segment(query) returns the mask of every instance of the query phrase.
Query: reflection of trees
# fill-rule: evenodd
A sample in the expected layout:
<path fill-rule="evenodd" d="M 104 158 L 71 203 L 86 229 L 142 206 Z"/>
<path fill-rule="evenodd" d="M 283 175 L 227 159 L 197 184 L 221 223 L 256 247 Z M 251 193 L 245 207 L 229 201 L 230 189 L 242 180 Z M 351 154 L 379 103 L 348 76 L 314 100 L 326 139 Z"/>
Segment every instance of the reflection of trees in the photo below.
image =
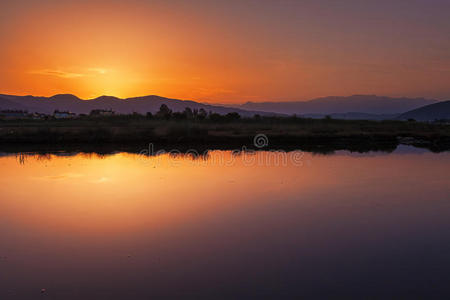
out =
<path fill-rule="evenodd" d="M 50 161 L 56 157 L 75 157 L 77 156 L 86 159 L 104 159 L 114 154 L 110 153 L 106 154 L 107 153 L 97 153 L 93 152 L 89 153 L 81 152 L 69 152 L 71 153 L 66 152 L 46 153 L 37 153 L 19 152 L 14 154 L 9 154 L 15 156 L 17 161 L 22 165 L 26 164 L 30 158 L 36 161 L 41 162 L 46 162 Z"/>
<path fill-rule="evenodd" d="M 105 153 L 100 153 L 92 152 L 88 153 L 84 152 L 82 152 L 74 155 L 72 156 L 78 156 L 87 159 L 104 159 L 110 156 L 114 155 L 115 154 Z"/>
<path fill-rule="evenodd" d="M 34 156 L 37 161 L 51 161 L 52 159 L 52 155 L 48 153 L 40 153 L 42 154 L 37 154 Z"/>
<path fill-rule="evenodd" d="M 24 153 L 20 153 L 16 154 L 16 160 L 18 160 L 19 164 L 24 165 L 26 161 L 27 157 L 28 156 Z"/>
<path fill-rule="evenodd" d="M 209 150 L 207 150 L 202 153 L 196 150 L 192 149 L 183 152 L 179 150 L 171 150 L 167 152 L 162 152 L 158 153 L 158 152 L 151 156 L 158 156 L 167 154 L 170 158 L 188 159 L 194 161 L 201 160 L 206 162 L 209 158 Z"/>
<path fill-rule="evenodd" d="M 25 165 L 26 162 L 31 158 L 37 161 L 43 162 L 44 161 L 48 161 L 52 160 L 52 155 L 49 153 L 27 153 L 21 152 L 15 154 L 16 159 L 21 165 Z"/>

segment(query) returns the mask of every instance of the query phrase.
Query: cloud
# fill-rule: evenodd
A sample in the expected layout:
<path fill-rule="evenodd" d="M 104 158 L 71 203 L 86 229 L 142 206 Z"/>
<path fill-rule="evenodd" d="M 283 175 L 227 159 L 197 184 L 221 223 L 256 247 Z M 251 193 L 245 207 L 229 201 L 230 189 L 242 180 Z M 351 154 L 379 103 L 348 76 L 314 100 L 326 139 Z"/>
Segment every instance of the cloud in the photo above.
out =
<path fill-rule="evenodd" d="M 109 72 L 108 71 L 108 70 L 104 68 L 99 68 L 95 67 L 97 68 L 89 68 L 85 69 L 85 72 L 71 72 L 58 69 L 50 69 L 32 70 L 27 73 L 33 74 L 49 76 L 53 76 L 56 77 L 69 79 L 72 78 L 76 78 L 92 76 L 103 75 Z"/>
<path fill-rule="evenodd" d="M 88 68 L 87 70 L 90 72 L 100 74 L 105 74 L 109 71 L 107 69 L 101 68 Z"/>
<path fill-rule="evenodd" d="M 53 76 L 63 78 L 76 78 L 85 76 L 84 74 L 68 72 L 59 70 L 51 69 L 43 69 L 41 70 L 33 70 L 28 73 L 33 74 L 42 75 Z"/>

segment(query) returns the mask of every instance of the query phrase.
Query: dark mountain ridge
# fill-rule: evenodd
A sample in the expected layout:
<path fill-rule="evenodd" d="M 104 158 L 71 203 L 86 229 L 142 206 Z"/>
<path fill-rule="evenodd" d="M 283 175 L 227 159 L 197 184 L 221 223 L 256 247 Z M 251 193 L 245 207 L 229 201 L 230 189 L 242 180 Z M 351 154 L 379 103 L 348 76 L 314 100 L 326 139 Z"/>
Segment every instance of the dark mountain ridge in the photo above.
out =
<path fill-rule="evenodd" d="M 400 115 L 398 118 L 403 120 L 412 119 L 419 121 L 423 121 L 446 120 L 450 120 L 450 100 L 433 104 L 421 107 L 417 109 L 412 110 Z"/>
<path fill-rule="evenodd" d="M 262 102 L 258 103 L 250 102 L 241 105 L 225 106 L 201 103 L 190 100 L 181 100 L 162 97 L 153 95 L 123 99 L 111 96 L 101 96 L 93 99 L 83 100 L 72 94 L 60 94 L 49 97 L 0 95 L 0 110 L 26 110 L 30 112 L 34 112 L 50 114 L 57 110 L 88 114 L 95 109 L 109 109 L 121 114 L 139 113 L 144 114 L 148 112 L 156 113 L 163 103 L 175 112 L 183 111 L 187 107 L 194 109 L 204 109 L 208 112 L 223 114 L 236 112 L 244 116 L 252 116 L 256 114 L 265 115 L 294 115 L 316 118 L 322 118 L 327 115 L 339 119 L 367 119 L 372 120 L 395 119 L 401 114 L 431 104 L 439 104 L 437 100 L 433 100 L 421 98 L 394 98 L 371 95 L 356 95 L 348 97 L 325 97 L 302 102 Z"/>
<path fill-rule="evenodd" d="M 277 113 L 302 115 L 305 114 L 332 114 L 359 113 L 368 114 L 389 115 L 398 114 L 427 105 L 437 103 L 437 100 L 421 98 L 395 98 L 372 95 L 354 95 L 347 97 L 340 97 L 334 96 L 314 99 L 307 101 L 283 102 L 249 102 L 234 107 L 243 109 L 263 111 L 269 111 Z"/>
<path fill-rule="evenodd" d="M 187 107 L 194 109 L 204 109 L 208 112 L 212 112 L 222 114 L 236 112 L 244 116 L 252 116 L 256 114 L 267 115 L 275 115 L 270 112 L 262 112 L 250 111 L 237 108 L 219 106 L 204 104 L 189 100 L 182 100 L 166 98 L 154 95 L 122 99 L 111 96 L 101 96 L 97 98 L 88 100 L 83 100 L 72 94 L 60 94 L 49 97 L 19 96 L 9 95 L 0 95 L 0 110 L 11 109 L 27 110 L 29 112 L 34 112 L 50 114 L 56 110 L 69 111 L 79 114 L 83 113 L 86 114 L 95 109 L 111 109 L 117 113 L 126 114 L 135 113 L 133 112 L 144 114 L 148 112 L 156 113 L 162 104 L 166 104 L 171 109 L 175 112 L 183 111 Z"/>

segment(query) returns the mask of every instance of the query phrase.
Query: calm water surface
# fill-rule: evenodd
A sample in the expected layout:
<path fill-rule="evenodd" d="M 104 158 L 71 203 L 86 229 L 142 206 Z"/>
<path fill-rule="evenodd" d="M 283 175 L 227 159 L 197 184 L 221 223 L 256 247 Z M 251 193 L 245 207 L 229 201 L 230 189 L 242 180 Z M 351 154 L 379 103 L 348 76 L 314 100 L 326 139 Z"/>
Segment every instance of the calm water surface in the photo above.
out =
<path fill-rule="evenodd" d="M 402 148 L 393 153 L 354 154 L 342 152 L 327 156 L 306 154 L 294 163 L 290 159 L 286 164 L 264 159 L 272 154 L 265 152 L 255 155 L 264 160 L 252 164 L 229 152 L 214 151 L 209 158 L 173 157 L 166 155 L 150 157 L 121 153 L 104 157 L 96 155 L 1 156 L 0 164 L 0 299 L 154 299 L 169 298 L 241 299 L 332 298 L 449 298 L 450 291 L 450 153 L 436 154 L 410 148 Z"/>

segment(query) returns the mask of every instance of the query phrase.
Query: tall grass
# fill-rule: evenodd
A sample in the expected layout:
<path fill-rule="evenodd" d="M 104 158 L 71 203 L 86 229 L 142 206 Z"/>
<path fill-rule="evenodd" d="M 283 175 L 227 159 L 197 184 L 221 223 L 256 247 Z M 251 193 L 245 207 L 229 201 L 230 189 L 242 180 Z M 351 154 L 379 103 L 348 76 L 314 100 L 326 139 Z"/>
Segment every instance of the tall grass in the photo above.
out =
<path fill-rule="evenodd" d="M 354 144 L 392 142 L 400 137 L 410 137 L 431 143 L 445 149 L 450 148 L 450 125 L 401 121 L 362 121 L 345 120 L 266 117 L 250 118 L 221 118 L 214 120 L 207 118 L 201 120 L 195 119 L 168 120 L 136 115 L 122 116 L 72 119 L 68 120 L 0 120 L 0 144 L 17 143 L 141 143 L 153 142 L 176 143 L 185 144 L 189 143 L 222 145 L 244 143 L 251 143 L 253 136 L 257 134 L 266 134 L 274 145 L 292 146 L 301 143 L 331 144 L 336 143 L 350 147 Z"/>

